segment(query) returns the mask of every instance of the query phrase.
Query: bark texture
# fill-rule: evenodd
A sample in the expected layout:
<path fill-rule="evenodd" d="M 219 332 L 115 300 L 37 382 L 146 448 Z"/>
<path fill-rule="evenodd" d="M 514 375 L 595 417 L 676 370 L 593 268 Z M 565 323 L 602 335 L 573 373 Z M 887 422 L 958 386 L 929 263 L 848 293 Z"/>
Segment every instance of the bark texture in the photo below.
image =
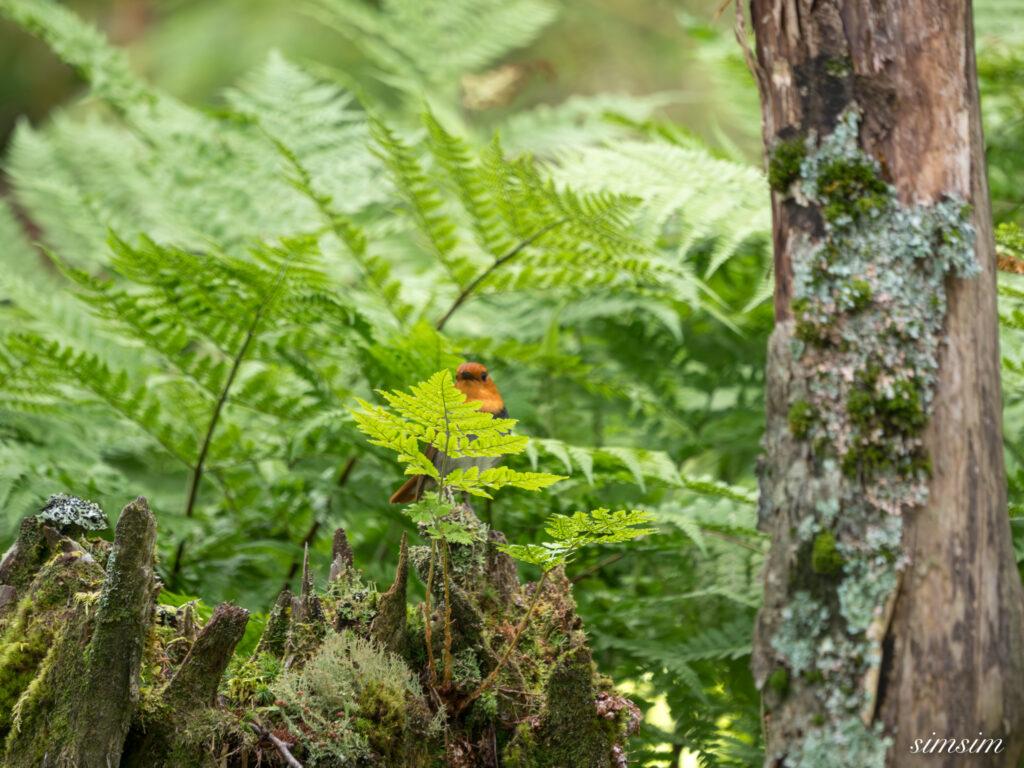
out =
<path fill-rule="evenodd" d="M 813 374 L 792 347 L 802 319 L 793 308 L 799 281 L 794 265 L 826 235 L 828 214 L 800 194 L 802 147 L 814 149 L 852 107 L 859 112 L 858 148 L 875 161 L 880 179 L 895 188 L 899 205 L 908 210 L 956 197 L 971 204 L 979 276 L 946 278 L 946 315 L 928 421 L 920 435 L 931 469 L 926 503 L 895 511 L 903 520 L 897 587 L 876 607 L 876 621 L 866 633 L 880 657 L 858 673 L 868 701 L 860 716 L 868 727 L 879 723 L 891 741 L 885 765 L 907 765 L 915 739 L 989 737 L 1003 740 L 1002 752 L 970 755 L 971 765 L 1018 766 L 1024 749 L 1024 630 L 1021 587 L 1011 547 L 1002 446 L 1000 375 L 993 244 L 978 97 L 970 3 L 963 0 L 903 0 L 892 4 L 849 0 L 751 0 L 751 17 L 757 41 L 754 69 L 762 99 L 764 141 L 772 161 L 777 327 L 769 350 L 766 447 L 760 525 L 774 537 L 766 572 L 766 598 L 755 641 L 754 672 L 772 706 L 766 719 L 767 765 L 796 765 L 791 747 L 821 722 L 822 701 L 812 682 L 790 680 L 779 668 L 777 635 L 794 603 L 794 582 L 810 573 L 810 591 L 827 587 L 831 576 L 800 561 L 799 528 L 803 505 L 822 499 L 807 488 L 827 486 L 835 469 L 793 433 L 804 431 L 792 416 Z M 962 766 L 964 754 L 929 754 L 928 766 Z M 835 601 L 822 600 L 831 621 L 837 620 Z M 865 496 L 875 491 L 861 473 L 859 481 Z"/>
<path fill-rule="evenodd" d="M 79 710 L 79 731 L 83 737 L 79 748 L 78 763 L 82 766 L 112 766 L 118 763 L 134 710 L 140 699 L 139 677 L 149 618 L 154 604 L 155 565 L 154 558 L 157 524 L 145 498 L 140 497 L 124 508 L 116 524 L 114 544 L 109 558 L 90 643 L 84 698 L 94 704 L 87 710 Z"/>

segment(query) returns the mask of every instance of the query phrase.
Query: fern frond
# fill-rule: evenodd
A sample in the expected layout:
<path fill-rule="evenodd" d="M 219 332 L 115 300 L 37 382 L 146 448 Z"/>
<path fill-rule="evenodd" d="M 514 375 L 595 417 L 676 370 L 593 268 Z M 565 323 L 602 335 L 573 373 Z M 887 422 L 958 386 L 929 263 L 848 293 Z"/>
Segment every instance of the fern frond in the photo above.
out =
<path fill-rule="evenodd" d="M 120 111 L 125 112 L 152 104 L 156 99 L 155 93 L 132 73 L 123 52 L 110 47 L 102 36 L 94 29 L 82 24 L 74 13 L 61 5 L 43 0 L 0 0 L 0 13 L 39 37 L 60 57 L 79 72 L 86 80 L 91 81 L 101 97 Z"/>
<path fill-rule="evenodd" d="M 406 204 L 406 209 L 420 232 L 425 236 L 432 250 L 457 285 L 462 286 L 472 274 L 472 268 L 457 256 L 456 222 L 445 212 L 445 202 L 436 185 L 431 182 L 410 147 L 402 141 L 392 129 L 373 118 L 370 123 L 370 129 L 378 156 L 386 167 L 399 195 Z"/>
<path fill-rule="evenodd" d="M 544 0 L 396 0 L 377 6 L 363 0 L 314 0 L 314 16 L 348 38 L 363 50 L 377 68 L 389 73 L 382 79 L 419 99 L 424 91 L 453 86 L 461 75 L 479 70 L 513 50 L 533 40 L 541 29 L 554 19 L 558 7 Z"/>

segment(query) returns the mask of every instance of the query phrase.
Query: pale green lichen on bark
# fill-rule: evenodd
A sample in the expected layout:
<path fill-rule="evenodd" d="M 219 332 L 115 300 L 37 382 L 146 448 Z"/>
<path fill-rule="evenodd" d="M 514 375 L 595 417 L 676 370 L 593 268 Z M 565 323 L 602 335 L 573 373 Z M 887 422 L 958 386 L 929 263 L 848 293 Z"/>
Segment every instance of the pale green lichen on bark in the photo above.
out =
<path fill-rule="evenodd" d="M 844 112 L 832 134 L 819 141 L 813 133 L 806 139 L 798 177 L 786 185 L 798 202 L 820 208 L 825 237 L 792 249 L 794 335 L 790 346 L 803 386 L 792 394 L 788 419 L 792 440 L 807 441 L 816 472 L 802 501 L 803 515 L 790 531 L 797 560 L 789 584 L 789 599 L 771 643 L 777 660 L 821 706 L 801 741 L 776 756 L 791 768 L 838 768 L 850 765 L 882 768 L 891 739 L 863 713 L 871 711 L 873 691 L 864 689 L 864 676 L 881 662 L 880 636 L 868 629 L 883 618 L 905 563 L 901 547 L 902 514 L 926 502 L 931 468 L 922 437 L 934 396 L 946 308 L 946 278 L 976 276 L 971 208 L 952 196 L 928 206 L 901 206 L 894 188 L 883 179 L 878 163 L 858 147 L 859 116 L 854 107 Z"/>

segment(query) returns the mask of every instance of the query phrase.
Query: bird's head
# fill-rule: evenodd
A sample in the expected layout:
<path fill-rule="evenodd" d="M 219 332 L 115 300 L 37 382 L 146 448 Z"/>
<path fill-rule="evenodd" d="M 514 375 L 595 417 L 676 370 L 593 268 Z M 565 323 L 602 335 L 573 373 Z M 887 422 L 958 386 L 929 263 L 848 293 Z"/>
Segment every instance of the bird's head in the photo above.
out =
<path fill-rule="evenodd" d="M 472 401 L 481 401 L 481 410 L 495 413 L 501 411 L 504 407 L 500 394 L 486 367 L 476 362 L 465 362 L 457 368 L 455 386 Z"/>

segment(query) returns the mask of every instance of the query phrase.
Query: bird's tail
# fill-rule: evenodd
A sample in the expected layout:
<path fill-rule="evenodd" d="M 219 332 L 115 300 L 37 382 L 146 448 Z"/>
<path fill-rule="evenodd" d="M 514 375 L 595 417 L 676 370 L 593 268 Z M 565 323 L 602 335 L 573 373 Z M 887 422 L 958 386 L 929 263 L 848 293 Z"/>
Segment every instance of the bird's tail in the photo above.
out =
<path fill-rule="evenodd" d="M 390 498 L 390 503 L 395 504 L 409 503 L 417 501 L 420 497 L 424 489 L 425 481 L 429 478 L 425 475 L 412 475 Z"/>

